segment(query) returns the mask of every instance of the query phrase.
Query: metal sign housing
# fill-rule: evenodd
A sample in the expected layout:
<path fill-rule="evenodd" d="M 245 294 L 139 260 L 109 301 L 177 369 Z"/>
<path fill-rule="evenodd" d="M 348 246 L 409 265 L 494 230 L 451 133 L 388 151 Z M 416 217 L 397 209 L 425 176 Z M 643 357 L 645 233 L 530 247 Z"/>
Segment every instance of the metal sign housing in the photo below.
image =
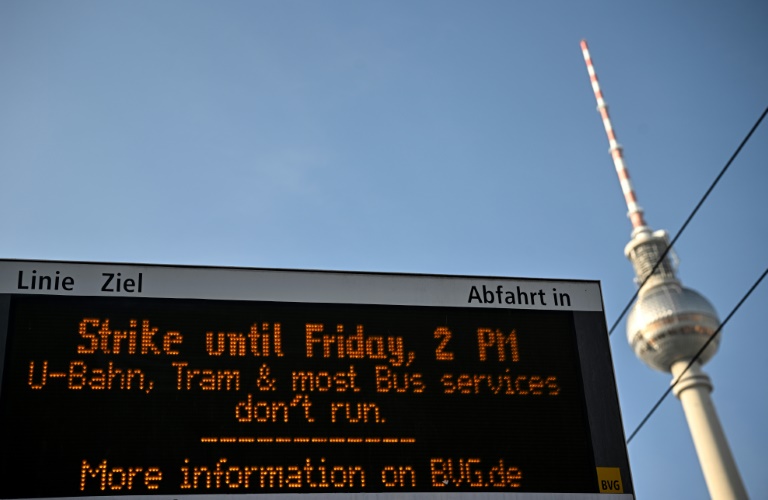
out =
<path fill-rule="evenodd" d="M 480 277 L 5 260 L 0 264 L 0 498 L 61 498 L 101 496 L 177 498 L 181 496 L 235 494 L 257 498 L 339 498 L 502 499 L 547 498 L 592 499 L 605 494 L 634 499 L 598 282 Z"/>

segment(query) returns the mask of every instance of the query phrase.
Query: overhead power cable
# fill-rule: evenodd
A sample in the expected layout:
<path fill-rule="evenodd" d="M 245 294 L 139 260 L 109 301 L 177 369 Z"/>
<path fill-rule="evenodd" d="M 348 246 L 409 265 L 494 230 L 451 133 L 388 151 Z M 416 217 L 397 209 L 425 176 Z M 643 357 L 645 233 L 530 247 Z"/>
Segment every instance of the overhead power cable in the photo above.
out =
<path fill-rule="evenodd" d="M 765 117 L 768 112 L 768 106 L 766 108 L 732 155 L 695 207 L 682 226 L 678 231 L 646 277 L 640 284 L 632 297 L 622 311 L 609 330 L 609 336 L 611 335 L 627 313 L 638 296 L 640 291 L 664 260 L 676 242 L 720 180 L 744 147 Z"/>
<path fill-rule="evenodd" d="M 626 441 L 628 445 L 635 436 L 650 418 L 685 374 L 722 330 L 722 329 L 741 306 L 758 286 L 768 273 L 768 267 L 742 298 L 699 350 L 684 369 L 670 385 L 660 398 L 643 419 L 637 427 L 631 434 Z"/>

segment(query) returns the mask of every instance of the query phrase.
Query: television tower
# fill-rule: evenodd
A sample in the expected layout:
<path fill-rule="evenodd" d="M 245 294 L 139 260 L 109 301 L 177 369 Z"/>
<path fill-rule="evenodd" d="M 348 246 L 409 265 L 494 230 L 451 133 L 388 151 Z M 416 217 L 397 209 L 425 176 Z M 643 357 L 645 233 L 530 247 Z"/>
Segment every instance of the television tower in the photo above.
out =
<path fill-rule="evenodd" d="M 719 341 L 716 337 L 691 365 L 692 360 L 721 324 L 713 307 L 700 293 L 683 286 L 676 274 L 676 260 L 668 255 L 653 269 L 669 245 L 668 234 L 664 230 L 652 231 L 645 221 L 643 210 L 638 204 L 623 157 L 622 148 L 617 141 L 591 59 L 586 41 L 582 39 L 581 46 L 600 114 L 608 137 L 611 154 L 628 209 L 628 215 L 633 227 L 631 238 L 623 251 L 634 267 L 637 285 L 641 285 L 637 300 L 627 319 L 627 338 L 636 355 L 650 367 L 673 375 L 674 394 L 681 401 L 708 489 L 712 499 L 744 499 L 748 497 L 710 395 L 713 386 L 710 378 L 701 368 L 717 351 Z"/>

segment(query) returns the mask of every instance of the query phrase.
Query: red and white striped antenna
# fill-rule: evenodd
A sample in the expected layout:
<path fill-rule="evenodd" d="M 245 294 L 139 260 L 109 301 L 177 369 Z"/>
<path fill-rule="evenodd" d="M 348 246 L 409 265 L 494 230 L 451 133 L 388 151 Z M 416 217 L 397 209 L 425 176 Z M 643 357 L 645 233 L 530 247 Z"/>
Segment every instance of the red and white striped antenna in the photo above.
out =
<path fill-rule="evenodd" d="M 622 148 L 617 141 L 615 133 L 609 117 L 608 108 L 599 85 L 586 40 L 581 40 L 581 47 L 597 103 L 597 109 L 601 116 L 608 139 L 610 147 L 609 151 L 612 157 L 628 209 L 628 216 L 632 224 L 634 231 L 648 230 L 644 217 L 642 208 L 638 205 L 635 193 L 631 183 L 629 174 L 624 162 Z"/>

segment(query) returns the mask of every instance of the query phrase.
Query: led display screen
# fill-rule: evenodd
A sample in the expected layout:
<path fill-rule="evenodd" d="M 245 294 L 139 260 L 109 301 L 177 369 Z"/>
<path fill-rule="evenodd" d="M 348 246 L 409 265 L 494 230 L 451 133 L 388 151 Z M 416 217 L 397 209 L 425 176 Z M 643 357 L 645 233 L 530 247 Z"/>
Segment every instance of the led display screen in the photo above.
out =
<path fill-rule="evenodd" d="M 594 376 L 584 357 L 584 325 L 601 325 L 593 335 L 605 336 L 603 312 L 573 310 L 574 292 L 532 282 L 525 292 L 515 284 L 487 286 L 480 280 L 462 282 L 460 299 L 395 305 L 393 300 L 368 299 L 365 285 L 346 303 L 326 288 L 297 293 L 294 300 L 249 299 L 168 297 L 169 293 L 147 293 L 152 284 L 152 268 L 127 279 L 129 272 L 112 273 L 112 291 L 101 290 L 110 273 L 99 272 L 99 293 L 77 292 L 78 274 L 24 269 L 13 275 L 13 293 L 3 294 L 4 357 L 0 406 L 0 498 L 155 495 L 391 493 L 395 496 L 412 493 L 605 493 L 603 467 L 627 470 L 625 454 L 605 464 L 605 444 L 585 382 Z M 70 276 L 70 291 L 54 286 Z M 621 490 L 631 492 L 631 482 L 625 475 Z M 515 307 L 504 306 L 510 291 Z"/>

